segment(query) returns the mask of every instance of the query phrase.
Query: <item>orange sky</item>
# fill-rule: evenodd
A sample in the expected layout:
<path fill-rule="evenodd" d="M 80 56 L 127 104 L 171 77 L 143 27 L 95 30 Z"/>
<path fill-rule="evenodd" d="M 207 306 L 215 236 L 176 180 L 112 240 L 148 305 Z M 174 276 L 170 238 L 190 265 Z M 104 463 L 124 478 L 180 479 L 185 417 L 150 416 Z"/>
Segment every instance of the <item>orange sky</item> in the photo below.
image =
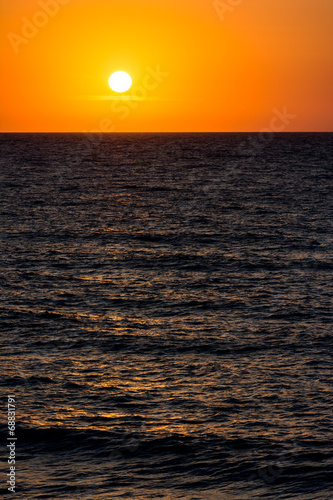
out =
<path fill-rule="evenodd" d="M 270 128 L 277 111 L 292 114 L 282 125 L 284 131 L 333 131 L 333 0 L 183 0 L 1 0 L 1 99 L 0 132 L 105 131 L 123 132 L 132 131 L 256 131 Z M 108 86 L 108 77 L 116 70 L 128 71 L 133 80 L 133 87 L 120 100 Z"/>

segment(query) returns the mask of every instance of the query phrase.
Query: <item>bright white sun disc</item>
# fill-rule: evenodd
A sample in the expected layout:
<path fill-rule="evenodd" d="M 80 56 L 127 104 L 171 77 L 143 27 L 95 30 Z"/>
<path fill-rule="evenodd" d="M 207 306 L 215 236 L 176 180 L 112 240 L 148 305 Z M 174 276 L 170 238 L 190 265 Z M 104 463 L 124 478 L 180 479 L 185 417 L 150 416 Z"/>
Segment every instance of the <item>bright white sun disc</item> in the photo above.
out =
<path fill-rule="evenodd" d="M 110 87 L 113 91 L 121 93 L 121 92 L 125 92 L 130 88 L 132 84 L 132 80 L 129 74 L 125 72 L 121 71 L 117 71 L 110 76 L 109 81 L 109 85 Z"/>

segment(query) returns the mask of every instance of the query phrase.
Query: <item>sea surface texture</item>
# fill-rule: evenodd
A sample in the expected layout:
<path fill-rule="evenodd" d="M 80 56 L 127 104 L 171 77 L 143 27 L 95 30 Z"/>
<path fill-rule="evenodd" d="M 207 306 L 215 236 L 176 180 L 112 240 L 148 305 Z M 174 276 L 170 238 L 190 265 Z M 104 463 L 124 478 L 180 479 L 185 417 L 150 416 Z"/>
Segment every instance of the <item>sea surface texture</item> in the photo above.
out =
<path fill-rule="evenodd" d="M 19 499 L 250 500 L 328 500 L 333 498 L 332 307 L 332 198 L 333 134 L 277 134 L 264 137 L 253 134 L 34 134 L 0 135 L 1 163 L 0 203 L 2 208 L 1 339 L 2 440 L 5 474 L 7 470 L 7 394 L 16 395 L 16 495 L 7 492 L 6 475 L 1 476 L 1 495 Z"/>

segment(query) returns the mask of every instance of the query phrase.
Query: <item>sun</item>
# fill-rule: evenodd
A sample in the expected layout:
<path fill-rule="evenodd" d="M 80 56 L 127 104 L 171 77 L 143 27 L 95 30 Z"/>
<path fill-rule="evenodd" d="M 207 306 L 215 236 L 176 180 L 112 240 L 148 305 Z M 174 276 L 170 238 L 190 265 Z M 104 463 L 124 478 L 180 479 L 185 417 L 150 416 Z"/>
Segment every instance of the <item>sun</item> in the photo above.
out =
<path fill-rule="evenodd" d="M 109 81 L 109 85 L 112 90 L 119 93 L 126 92 L 130 88 L 132 84 L 132 80 L 129 74 L 125 72 L 121 71 L 117 71 L 110 76 Z"/>

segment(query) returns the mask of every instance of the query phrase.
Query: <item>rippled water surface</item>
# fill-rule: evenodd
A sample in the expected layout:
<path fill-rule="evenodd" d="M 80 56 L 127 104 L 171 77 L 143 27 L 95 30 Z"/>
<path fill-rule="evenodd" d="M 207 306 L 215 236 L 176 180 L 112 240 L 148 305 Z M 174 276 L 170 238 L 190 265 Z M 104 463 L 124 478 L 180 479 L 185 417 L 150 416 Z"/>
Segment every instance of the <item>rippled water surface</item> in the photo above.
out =
<path fill-rule="evenodd" d="M 17 499 L 109 499 L 168 500 L 333 499 L 332 400 L 332 134 L 278 134 L 248 152 L 239 145 L 248 142 L 248 134 L 201 134 L 37 135 L 0 135 L 1 155 L 0 201 L 2 209 L 1 384 L 5 408 L 7 394 L 16 394 L 17 430 Z M 3 426 L 2 444 L 6 443 L 7 429 Z M 6 481 L 1 482 L 1 493 L 6 494 Z"/>

